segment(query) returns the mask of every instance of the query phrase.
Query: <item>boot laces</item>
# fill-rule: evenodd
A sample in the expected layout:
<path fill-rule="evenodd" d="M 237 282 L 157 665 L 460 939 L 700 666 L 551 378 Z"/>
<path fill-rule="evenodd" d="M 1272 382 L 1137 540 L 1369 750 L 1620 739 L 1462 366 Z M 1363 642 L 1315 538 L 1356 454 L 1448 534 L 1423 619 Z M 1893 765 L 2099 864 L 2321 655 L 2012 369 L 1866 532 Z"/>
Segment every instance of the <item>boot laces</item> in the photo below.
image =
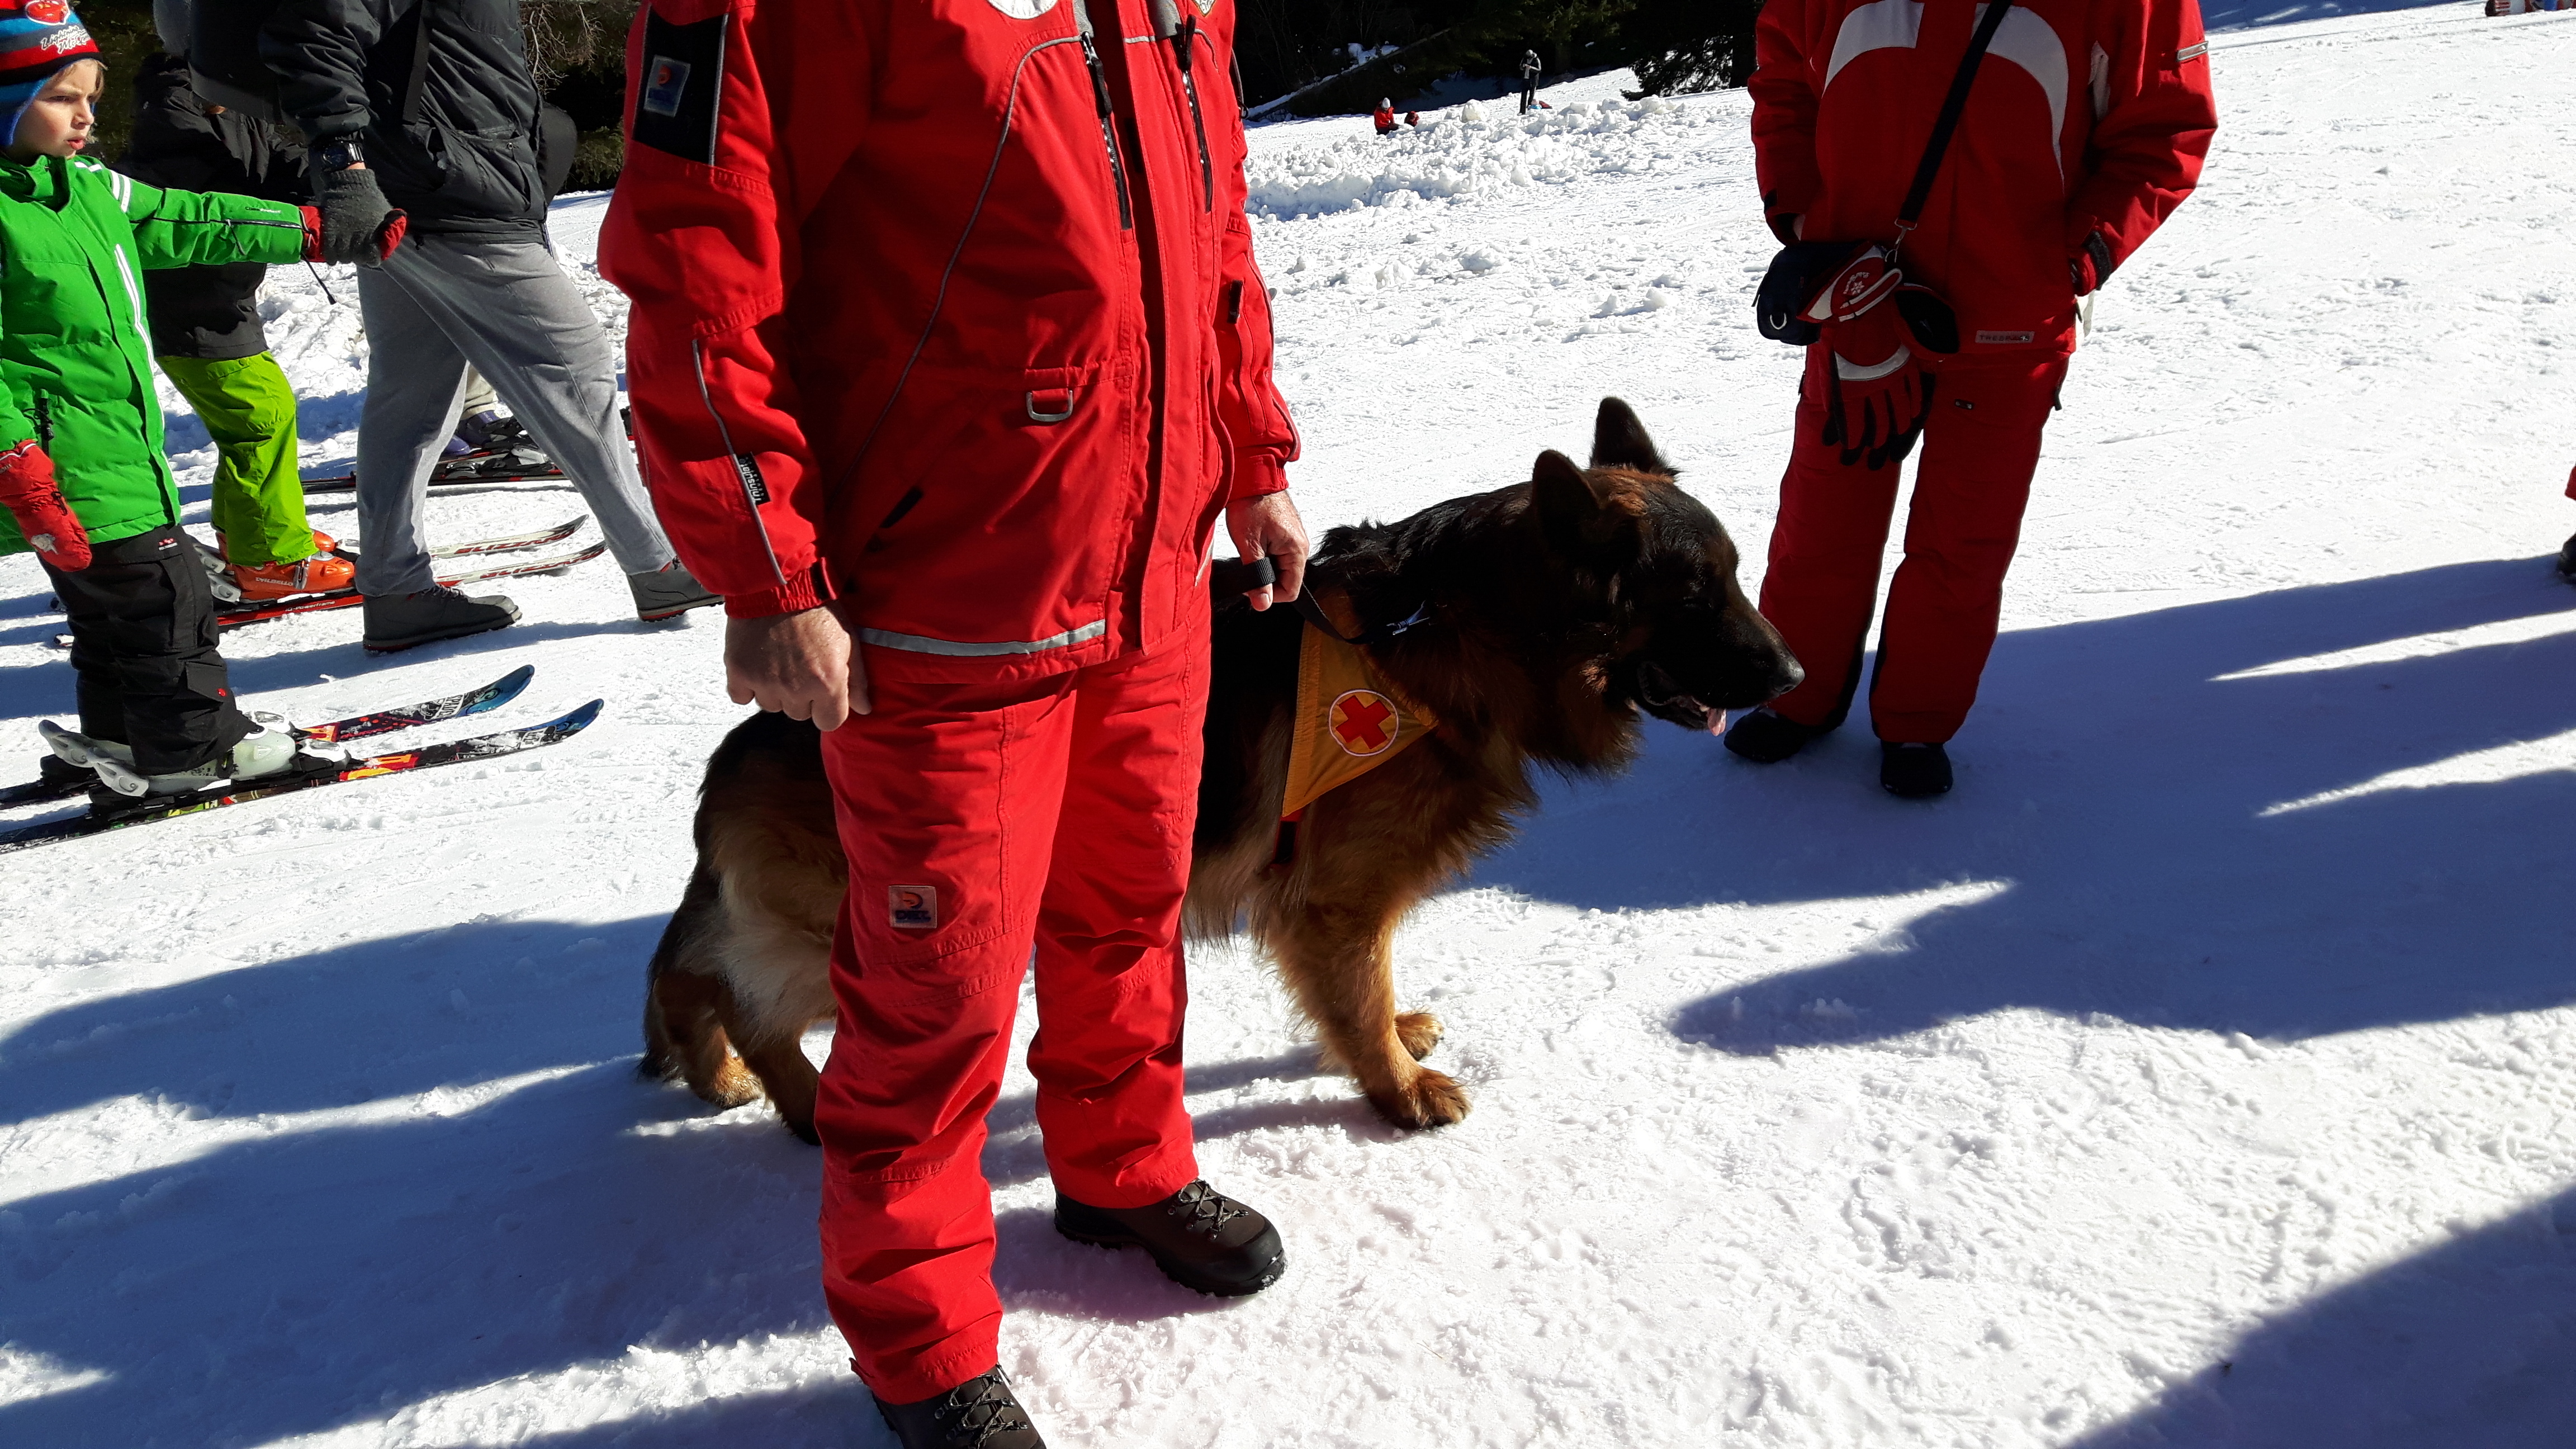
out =
<path fill-rule="evenodd" d="M 1202 1180 L 1180 1190 L 1166 1210 L 1180 1221 L 1185 1231 L 1212 1237 L 1233 1219 L 1243 1215 L 1247 1210 L 1216 1192 Z"/>
<path fill-rule="evenodd" d="M 977 1449 L 997 1435 L 1032 1427 L 1009 1392 L 1006 1378 L 998 1370 L 951 1391 L 943 1400 L 938 1415 L 945 1438 L 960 1449 Z"/>

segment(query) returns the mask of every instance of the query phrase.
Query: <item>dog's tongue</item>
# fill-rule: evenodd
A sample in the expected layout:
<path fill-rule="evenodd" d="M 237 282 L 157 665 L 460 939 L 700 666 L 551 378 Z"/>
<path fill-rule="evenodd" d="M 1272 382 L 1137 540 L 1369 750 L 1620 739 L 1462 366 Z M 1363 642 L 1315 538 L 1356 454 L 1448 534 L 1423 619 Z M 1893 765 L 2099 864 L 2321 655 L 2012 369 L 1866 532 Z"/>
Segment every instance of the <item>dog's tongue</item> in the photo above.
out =
<path fill-rule="evenodd" d="M 1708 711 L 1711 721 L 1707 731 L 1714 737 L 1722 737 L 1727 730 L 1729 718 L 1725 710 L 1712 709 Z"/>

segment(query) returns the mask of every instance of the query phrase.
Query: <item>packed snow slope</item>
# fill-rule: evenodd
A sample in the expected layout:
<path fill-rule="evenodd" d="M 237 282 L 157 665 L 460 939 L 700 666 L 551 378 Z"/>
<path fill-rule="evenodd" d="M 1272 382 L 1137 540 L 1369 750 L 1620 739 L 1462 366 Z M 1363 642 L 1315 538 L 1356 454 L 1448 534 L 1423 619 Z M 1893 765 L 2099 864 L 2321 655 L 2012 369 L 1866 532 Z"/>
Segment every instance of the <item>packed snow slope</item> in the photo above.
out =
<path fill-rule="evenodd" d="M 2544 559 L 2569 531 L 2576 224 L 2576 21 L 2481 18 L 2473 3 L 2223 35 L 2212 55 L 2225 123 L 2202 190 L 2111 284 L 2052 427 L 2000 645 L 1947 800 L 1901 804 L 1879 792 L 1864 729 L 1763 770 L 1662 725 L 1627 779 L 1553 794 L 1519 841 L 1402 931 L 1401 998 L 1443 1014 L 1475 1114 L 1433 1135 L 1390 1131 L 1314 1055 L 1259 961 L 1223 945 L 1195 958 L 1193 1094 L 1207 1175 L 1278 1218 L 1292 1269 L 1264 1296 L 1221 1304 L 1056 1235 L 1023 1074 L 992 1119 L 1007 1367 L 1059 1446 L 2512 1446 L 2568 1443 L 2576 1417 L 2575 595 Z M 504 633 L 375 661 L 345 612 L 264 626 L 227 642 L 254 702 L 308 719 L 538 669 L 511 721 L 604 695 L 607 714 L 576 742 L 499 764 L 345 786 L 0 861 L 0 1443 L 12 1446 L 884 1446 L 816 1291 L 817 1160 L 757 1106 L 719 1115 L 633 1074 L 644 961 L 685 879 L 696 772 L 728 723 L 714 617 L 641 628 L 607 563 L 512 585 L 527 621 Z M 1740 93 L 1632 106 L 1609 77 L 1554 91 L 1542 116 L 1441 114 L 1392 142 L 1337 120 L 1255 134 L 1256 233 L 1281 316 L 1281 379 L 1307 434 L 1298 496 L 1320 526 L 1520 480 L 1541 447 L 1579 450 L 1602 394 L 1630 399 L 1760 572 L 1798 360 L 1751 329 L 1749 293 L 1765 261 Z M 269 302 L 321 470 L 350 452 L 363 354 L 348 287 L 281 272 Z M 0 727 L 14 775 L 73 697 L 36 567 L 0 563 Z M 570 492 L 527 487 L 434 502 L 447 539 L 568 518 Z M 566 202 L 558 235 L 584 256 L 596 199 Z M 175 437 L 198 501 L 211 456 L 184 421 Z"/>

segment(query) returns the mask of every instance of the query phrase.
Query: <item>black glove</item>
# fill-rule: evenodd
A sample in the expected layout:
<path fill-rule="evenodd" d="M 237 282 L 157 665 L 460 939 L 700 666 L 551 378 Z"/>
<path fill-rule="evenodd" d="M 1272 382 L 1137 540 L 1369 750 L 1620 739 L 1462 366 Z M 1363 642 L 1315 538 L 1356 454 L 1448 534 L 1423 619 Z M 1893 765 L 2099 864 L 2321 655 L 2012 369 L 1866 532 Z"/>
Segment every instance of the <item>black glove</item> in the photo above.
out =
<path fill-rule="evenodd" d="M 372 171 L 355 166 L 322 173 L 315 182 L 322 231 L 318 243 L 319 261 L 378 265 L 398 241 L 407 223 L 405 214 L 389 205 Z"/>

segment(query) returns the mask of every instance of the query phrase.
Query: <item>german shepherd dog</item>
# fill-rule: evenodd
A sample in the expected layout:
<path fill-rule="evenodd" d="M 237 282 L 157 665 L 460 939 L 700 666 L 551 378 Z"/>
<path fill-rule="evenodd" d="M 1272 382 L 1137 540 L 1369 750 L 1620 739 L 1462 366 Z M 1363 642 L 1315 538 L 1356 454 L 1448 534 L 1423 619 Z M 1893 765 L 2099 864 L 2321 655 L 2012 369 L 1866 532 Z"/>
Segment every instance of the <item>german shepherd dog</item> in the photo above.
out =
<path fill-rule="evenodd" d="M 1291 607 L 1255 612 L 1221 585 L 1186 926 L 1195 939 L 1247 929 L 1270 955 L 1329 1054 L 1388 1121 L 1411 1129 L 1455 1123 L 1469 1108 L 1458 1082 L 1419 1063 L 1443 1032 L 1433 1015 L 1396 1010 L 1390 945 L 1398 922 L 1417 901 L 1504 841 L 1535 803 L 1534 768 L 1576 778 L 1620 771 L 1639 750 L 1639 710 L 1691 731 L 1722 731 L 1726 710 L 1754 707 L 1795 686 L 1803 671 L 1737 585 L 1737 551 L 1711 512 L 1687 494 L 1625 403 L 1602 401 L 1589 469 L 1544 451 L 1528 482 L 1438 504 L 1400 522 L 1332 529 L 1306 575 L 1318 622 L 1349 624 L 1390 686 L 1437 720 L 1421 742 L 1310 804 L 1287 842 L 1281 839 L 1304 619 Z M 766 1092 L 791 1131 L 810 1143 L 818 1077 L 799 1046 L 805 1029 L 834 1015 L 827 964 L 846 877 L 816 730 L 808 723 L 762 713 L 735 727 L 711 757 L 695 822 L 696 870 L 649 966 L 643 1071 L 728 1108 Z"/>

